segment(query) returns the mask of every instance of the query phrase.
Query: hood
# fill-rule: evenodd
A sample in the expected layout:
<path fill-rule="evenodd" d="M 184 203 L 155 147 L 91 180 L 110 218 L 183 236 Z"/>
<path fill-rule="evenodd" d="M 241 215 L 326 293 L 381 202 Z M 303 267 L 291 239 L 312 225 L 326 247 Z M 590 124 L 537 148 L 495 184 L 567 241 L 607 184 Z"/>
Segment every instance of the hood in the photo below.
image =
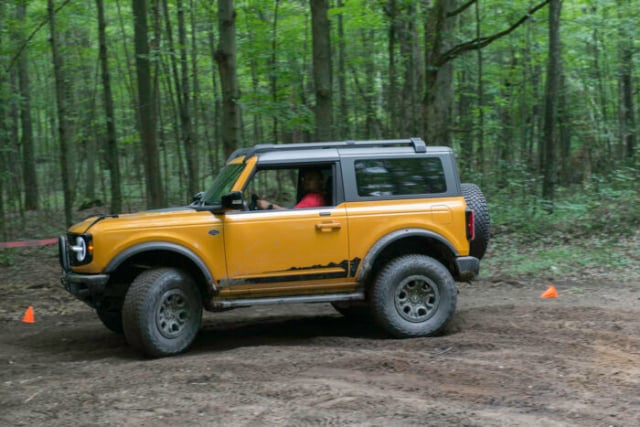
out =
<path fill-rule="evenodd" d="M 114 215 L 106 214 L 95 215 L 87 218 L 71 227 L 69 231 L 75 233 L 95 233 L 102 230 L 135 229 L 137 230 L 155 228 L 171 227 L 202 223 L 206 222 L 210 223 L 212 219 L 212 213 L 207 211 L 199 212 L 188 206 L 176 207 L 143 211 L 135 213 Z"/>

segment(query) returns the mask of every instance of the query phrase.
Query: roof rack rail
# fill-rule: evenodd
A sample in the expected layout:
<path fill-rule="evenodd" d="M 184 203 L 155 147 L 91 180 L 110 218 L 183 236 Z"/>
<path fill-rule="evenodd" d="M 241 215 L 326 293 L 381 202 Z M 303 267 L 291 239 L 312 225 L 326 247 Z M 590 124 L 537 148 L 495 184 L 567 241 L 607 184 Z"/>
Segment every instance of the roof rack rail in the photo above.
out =
<path fill-rule="evenodd" d="M 291 150 L 323 149 L 338 148 L 356 148 L 379 147 L 404 146 L 412 146 L 417 154 L 426 152 L 426 144 L 421 138 L 413 137 L 408 139 L 357 141 L 321 142 L 286 144 L 262 144 L 247 148 L 241 148 L 234 151 L 227 160 L 227 162 L 241 156 L 250 157 L 256 154 L 270 151 Z"/>

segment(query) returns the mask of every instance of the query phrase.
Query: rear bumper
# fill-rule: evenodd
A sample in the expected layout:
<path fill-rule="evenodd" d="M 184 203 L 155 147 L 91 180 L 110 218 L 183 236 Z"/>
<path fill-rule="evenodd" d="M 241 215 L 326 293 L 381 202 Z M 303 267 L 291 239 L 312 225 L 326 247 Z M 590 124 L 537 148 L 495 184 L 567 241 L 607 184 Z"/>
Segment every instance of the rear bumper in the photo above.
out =
<path fill-rule="evenodd" d="M 455 261 L 457 269 L 457 275 L 456 280 L 461 281 L 468 281 L 473 279 L 478 276 L 480 267 L 480 260 L 477 258 L 468 256 L 466 257 L 457 257 Z"/>

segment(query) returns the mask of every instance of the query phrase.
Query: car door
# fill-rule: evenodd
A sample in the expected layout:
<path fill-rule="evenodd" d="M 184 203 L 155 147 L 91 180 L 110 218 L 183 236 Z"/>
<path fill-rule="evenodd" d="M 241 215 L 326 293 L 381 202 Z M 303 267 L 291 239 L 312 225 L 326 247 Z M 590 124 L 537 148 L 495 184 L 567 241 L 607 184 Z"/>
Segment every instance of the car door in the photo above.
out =
<path fill-rule="evenodd" d="M 222 283 L 223 289 L 222 294 L 242 296 L 288 295 L 345 291 L 353 288 L 352 265 L 348 257 L 348 233 L 345 208 L 341 206 L 329 206 L 333 201 L 327 201 L 328 206 L 295 209 L 291 208 L 267 210 L 239 211 L 228 212 L 224 218 L 224 235 L 227 260 L 227 279 Z M 294 186 L 288 189 L 283 183 L 291 173 L 280 173 L 279 189 L 285 198 L 297 192 Z M 286 204 L 278 199 L 278 205 Z"/>

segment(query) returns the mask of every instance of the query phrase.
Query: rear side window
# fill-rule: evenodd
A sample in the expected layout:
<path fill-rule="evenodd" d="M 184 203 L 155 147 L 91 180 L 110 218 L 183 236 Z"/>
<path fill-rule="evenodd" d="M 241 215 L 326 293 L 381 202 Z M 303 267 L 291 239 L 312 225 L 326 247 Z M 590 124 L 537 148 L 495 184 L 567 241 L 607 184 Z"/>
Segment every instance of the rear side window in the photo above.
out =
<path fill-rule="evenodd" d="M 443 193 L 447 191 L 445 176 L 442 163 L 440 158 L 422 157 L 418 158 L 370 159 L 355 161 L 355 167 L 358 197 L 377 197 L 410 195 Z"/>

